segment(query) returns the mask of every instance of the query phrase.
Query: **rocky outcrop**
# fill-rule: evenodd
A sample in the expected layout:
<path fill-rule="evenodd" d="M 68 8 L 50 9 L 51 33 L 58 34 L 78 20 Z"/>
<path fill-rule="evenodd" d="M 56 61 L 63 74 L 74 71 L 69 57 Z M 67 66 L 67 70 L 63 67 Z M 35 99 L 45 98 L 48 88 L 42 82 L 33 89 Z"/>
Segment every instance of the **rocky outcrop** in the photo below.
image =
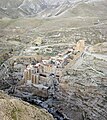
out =
<path fill-rule="evenodd" d="M 0 90 L 0 120 L 54 120 L 52 116 L 46 111 L 33 106 L 28 103 L 22 101 L 18 99 L 11 97 L 10 97 L 2 92 Z"/>

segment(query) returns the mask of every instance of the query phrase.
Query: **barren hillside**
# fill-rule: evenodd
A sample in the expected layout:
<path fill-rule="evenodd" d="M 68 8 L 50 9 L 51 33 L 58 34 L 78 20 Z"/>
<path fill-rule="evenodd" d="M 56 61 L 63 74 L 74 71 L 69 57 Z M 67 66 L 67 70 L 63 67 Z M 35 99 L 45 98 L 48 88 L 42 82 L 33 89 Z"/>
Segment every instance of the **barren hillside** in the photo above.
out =
<path fill-rule="evenodd" d="M 31 105 L 27 103 L 22 101 L 15 98 L 10 97 L 2 92 L 0 90 L 0 120 L 39 120 L 37 119 L 42 120 L 54 120 L 53 117 L 44 110 L 38 108 Z"/>

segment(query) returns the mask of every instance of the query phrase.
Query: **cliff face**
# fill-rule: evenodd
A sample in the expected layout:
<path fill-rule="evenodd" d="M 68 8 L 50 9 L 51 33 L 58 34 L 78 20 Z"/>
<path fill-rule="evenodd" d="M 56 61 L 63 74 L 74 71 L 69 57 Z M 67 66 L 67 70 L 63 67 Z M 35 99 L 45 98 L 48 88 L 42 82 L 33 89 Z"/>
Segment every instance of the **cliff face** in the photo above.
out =
<path fill-rule="evenodd" d="M 0 120 L 54 120 L 52 116 L 44 110 L 42 110 L 27 103 L 17 99 L 9 97 L 10 96 L 6 95 L 0 91 Z"/>

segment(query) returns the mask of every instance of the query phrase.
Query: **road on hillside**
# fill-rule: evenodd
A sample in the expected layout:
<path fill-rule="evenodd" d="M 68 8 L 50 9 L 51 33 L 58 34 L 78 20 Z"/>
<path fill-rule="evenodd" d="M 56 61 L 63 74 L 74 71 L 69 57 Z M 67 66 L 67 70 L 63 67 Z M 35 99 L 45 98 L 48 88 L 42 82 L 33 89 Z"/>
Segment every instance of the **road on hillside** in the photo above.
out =
<path fill-rule="evenodd" d="M 87 55 L 89 55 L 99 59 L 107 61 L 107 55 L 99 54 L 92 53 L 85 51 L 84 53 Z"/>

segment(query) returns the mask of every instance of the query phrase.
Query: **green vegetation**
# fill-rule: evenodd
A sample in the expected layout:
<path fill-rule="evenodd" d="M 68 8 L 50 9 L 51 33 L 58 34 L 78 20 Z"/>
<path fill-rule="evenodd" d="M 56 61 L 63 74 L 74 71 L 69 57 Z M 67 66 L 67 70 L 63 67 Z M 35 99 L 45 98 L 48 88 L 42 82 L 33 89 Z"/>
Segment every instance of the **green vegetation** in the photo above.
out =
<path fill-rule="evenodd" d="M 6 60 L 9 58 L 9 53 L 5 52 L 3 52 L 0 56 L 0 65 Z"/>
<path fill-rule="evenodd" d="M 17 117 L 17 115 L 22 111 L 20 109 L 14 108 L 13 108 L 11 112 L 11 116 L 13 120 L 18 120 Z"/>

